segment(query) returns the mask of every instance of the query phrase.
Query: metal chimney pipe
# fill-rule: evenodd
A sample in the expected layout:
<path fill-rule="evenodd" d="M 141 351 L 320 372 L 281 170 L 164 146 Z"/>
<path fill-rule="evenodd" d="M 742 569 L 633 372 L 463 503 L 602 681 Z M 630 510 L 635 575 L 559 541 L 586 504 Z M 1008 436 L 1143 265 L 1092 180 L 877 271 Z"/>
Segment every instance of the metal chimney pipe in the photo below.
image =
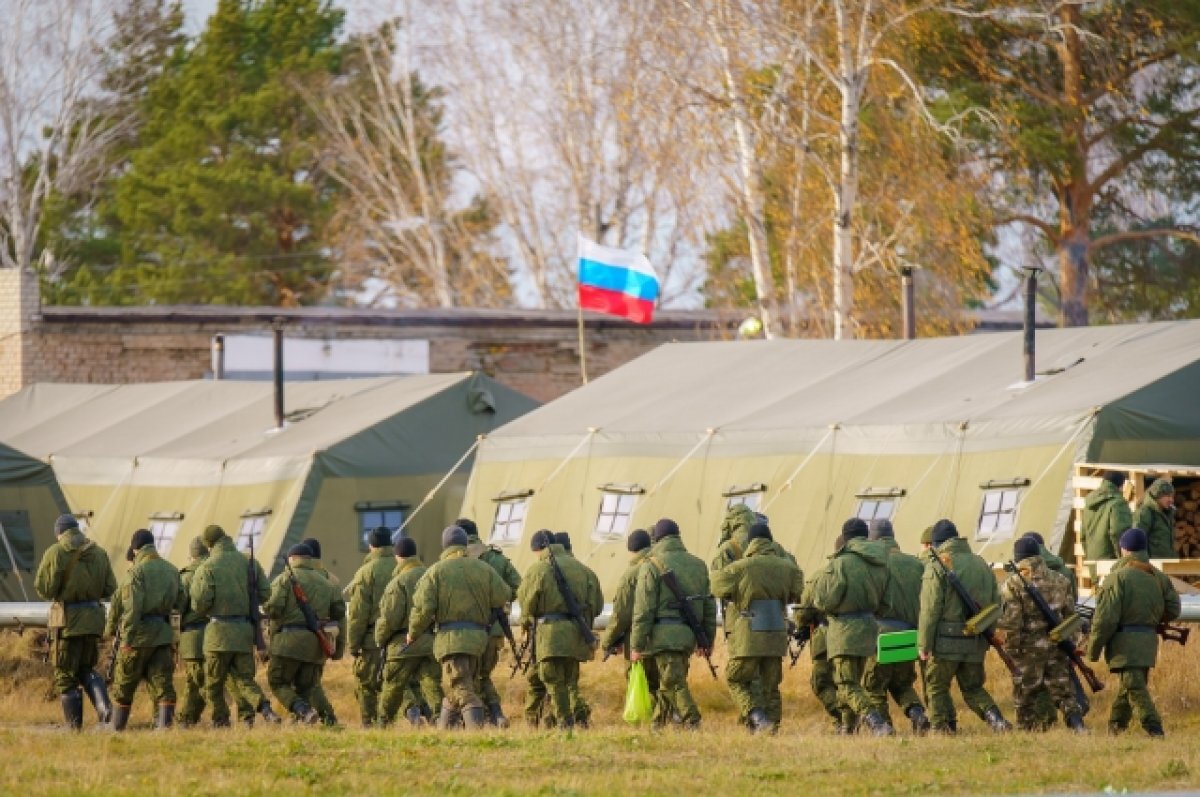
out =
<path fill-rule="evenodd" d="M 217 334 L 212 337 L 211 350 L 211 364 L 214 380 L 223 380 L 225 377 L 225 339 L 223 334 Z"/>
<path fill-rule="evenodd" d="M 913 268 L 905 265 L 901 270 L 903 295 L 902 299 L 903 311 L 903 321 L 904 339 L 909 340 L 915 339 L 914 289 Z"/>
<path fill-rule="evenodd" d="M 283 329 L 284 319 L 278 316 L 273 322 L 274 354 L 273 358 L 274 398 L 274 410 L 276 429 L 282 429 L 284 425 L 284 385 L 283 342 Z"/>
<path fill-rule="evenodd" d="M 1026 279 L 1024 325 L 1024 356 L 1025 382 L 1030 383 L 1034 382 L 1036 375 L 1035 344 L 1035 316 L 1037 293 L 1037 278 L 1041 268 L 1031 267 L 1027 271 Z"/>

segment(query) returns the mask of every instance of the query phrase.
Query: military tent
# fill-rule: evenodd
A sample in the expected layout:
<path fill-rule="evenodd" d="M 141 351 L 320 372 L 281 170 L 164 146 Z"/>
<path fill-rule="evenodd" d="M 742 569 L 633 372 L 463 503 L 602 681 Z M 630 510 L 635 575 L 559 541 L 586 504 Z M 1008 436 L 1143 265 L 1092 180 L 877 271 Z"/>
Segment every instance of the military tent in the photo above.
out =
<path fill-rule="evenodd" d="M 622 538 L 666 515 L 678 520 L 689 548 L 708 560 L 718 543 L 719 526 L 730 504 L 744 503 L 768 516 L 776 536 L 809 571 L 827 555 L 846 517 L 891 518 L 903 548 L 915 551 L 921 531 L 940 517 L 951 517 L 976 549 L 993 561 L 1009 557 L 1013 535 L 1039 529 L 1054 549 L 1069 550 L 1066 530 L 1072 506 L 1071 472 L 1076 462 L 1167 462 L 1200 465 L 1200 321 L 1038 331 L 1038 377 L 1024 383 L 1021 332 L 909 341 L 781 340 L 667 344 L 494 432 L 479 448 L 463 511 L 477 517 L 495 544 L 510 546 L 519 562 L 529 561 L 527 535 L 542 527 L 571 531 L 576 549 L 611 588 L 626 560 Z"/>
<path fill-rule="evenodd" d="M 39 553 L 54 541 L 53 524 L 56 517 L 67 510 L 67 503 L 58 486 L 49 464 L 0 442 L 0 601 L 37 600 L 32 578 Z"/>
<path fill-rule="evenodd" d="M 269 571 L 280 552 L 309 535 L 320 538 L 326 565 L 344 580 L 361 564 L 367 529 L 382 525 L 394 528 L 413 514 L 406 531 L 426 551 L 438 551 L 439 534 L 460 506 L 476 438 L 536 406 L 535 402 L 480 374 L 453 374 L 290 383 L 285 390 L 286 424 L 274 429 L 273 385 L 261 382 L 205 381 L 122 385 L 34 384 L 0 403 L 0 442 L 23 457 L 30 473 L 46 480 L 48 465 L 69 509 L 83 520 L 93 538 L 108 549 L 120 573 L 130 532 L 142 526 L 153 530 L 160 550 L 177 565 L 187 562 L 189 540 L 210 523 L 220 524 L 246 550 L 251 542 Z M 37 559 L 52 537 L 53 512 L 36 505 Z M 425 497 L 449 474 L 447 480 L 422 508 Z"/>

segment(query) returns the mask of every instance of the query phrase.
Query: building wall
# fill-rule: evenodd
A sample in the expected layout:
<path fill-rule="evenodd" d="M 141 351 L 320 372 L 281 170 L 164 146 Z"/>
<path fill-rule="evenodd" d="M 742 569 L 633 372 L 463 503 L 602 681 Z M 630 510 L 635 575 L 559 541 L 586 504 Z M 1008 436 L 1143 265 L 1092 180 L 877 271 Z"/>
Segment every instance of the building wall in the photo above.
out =
<path fill-rule="evenodd" d="M 0 397 L 8 395 L 34 380 L 36 337 L 33 333 L 39 308 L 39 302 L 36 276 L 25 270 L 0 268 Z"/>

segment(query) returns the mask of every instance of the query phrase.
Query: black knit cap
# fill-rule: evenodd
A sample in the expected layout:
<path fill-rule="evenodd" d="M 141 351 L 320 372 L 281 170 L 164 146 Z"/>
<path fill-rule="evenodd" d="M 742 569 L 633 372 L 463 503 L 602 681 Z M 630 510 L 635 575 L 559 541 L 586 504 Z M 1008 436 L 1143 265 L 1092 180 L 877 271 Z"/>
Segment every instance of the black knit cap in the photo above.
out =
<path fill-rule="evenodd" d="M 1103 479 L 1109 482 L 1115 487 L 1120 488 L 1123 486 L 1127 479 L 1126 475 L 1119 471 L 1108 471 L 1103 474 Z"/>
<path fill-rule="evenodd" d="M 478 537 L 478 528 L 476 523 L 472 520 L 468 518 L 460 518 L 453 522 L 456 525 L 466 531 L 469 537 Z"/>
<path fill-rule="evenodd" d="M 637 552 L 645 549 L 651 546 L 652 542 L 649 533 L 643 529 L 636 529 L 627 537 L 627 550 L 630 552 Z"/>
<path fill-rule="evenodd" d="M 763 523 L 755 523 L 750 526 L 747 535 L 747 539 L 751 541 L 759 539 L 773 540 L 772 532 L 767 524 Z"/>
<path fill-rule="evenodd" d="M 948 540 L 959 536 L 958 531 L 954 523 L 947 519 L 940 519 L 935 524 L 931 536 L 932 542 L 935 547 Z"/>
<path fill-rule="evenodd" d="M 877 540 L 883 538 L 895 538 L 893 523 L 887 519 L 877 519 L 871 521 L 869 525 L 868 539 L 873 540 Z"/>
<path fill-rule="evenodd" d="M 314 554 L 311 548 L 307 545 L 303 543 L 293 545 L 288 551 L 288 558 L 297 557 L 312 558 Z"/>
<path fill-rule="evenodd" d="M 395 543 L 393 547 L 394 555 L 403 558 L 410 558 L 417 555 L 417 547 L 414 539 L 405 536 L 399 538 Z"/>
<path fill-rule="evenodd" d="M 301 543 L 309 548 L 312 553 L 312 558 L 320 559 L 322 555 L 321 545 L 318 539 L 309 537 L 301 541 Z"/>
<path fill-rule="evenodd" d="M 663 518 L 658 521 L 653 528 L 652 533 L 652 540 L 656 542 L 668 536 L 680 536 L 680 530 L 676 522 L 668 518 Z"/>
<path fill-rule="evenodd" d="M 548 548 L 553 541 L 554 533 L 544 529 L 536 532 L 531 536 L 530 543 L 532 552 L 538 552 Z"/>
<path fill-rule="evenodd" d="M 842 526 L 841 532 L 848 540 L 852 538 L 864 538 L 868 536 L 869 529 L 865 521 L 858 517 L 848 519 Z"/>
<path fill-rule="evenodd" d="M 70 514 L 62 514 L 56 520 L 54 526 L 54 531 L 56 535 L 60 535 L 69 530 L 79 528 L 79 523 L 76 517 Z"/>
<path fill-rule="evenodd" d="M 1041 546 L 1045 544 L 1044 537 L 1039 532 L 1033 531 L 1028 531 L 1023 536 L 1032 538 Z"/>
<path fill-rule="evenodd" d="M 1031 557 L 1039 555 L 1040 551 L 1040 546 L 1037 540 L 1028 534 L 1015 541 L 1013 551 L 1014 560 L 1019 561 Z"/>
<path fill-rule="evenodd" d="M 368 543 L 370 547 L 377 548 L 390 547 L 393 543 L 392 539 L 393 531 L 386 527 L 380 526 L 371 530 L 368 539 Z"/>
<path fill-rule="evenodd" d="M 1146 550 L 1148 542 L 1146 533 L 1142 529 L 1134 527 L 1123 532 L 1119 539 L 1119 545 L 1122 550 L 1133 552 Z"/>
<path fill-rule="evenodd" d="M 148 529 L 139 529 L 133 533 L 129 547 L 126 556 L 127 560 L 132 562 L 135 556 L 136 552 L 146 545 L 153 545 L 155 541 L 154 535 Z"/>
<path fill-rule="evenodd" d="M 554 533 L 554 543 L 561 545 L 569 553 L 572 549 L 569 533 L 565 531 Z"/>

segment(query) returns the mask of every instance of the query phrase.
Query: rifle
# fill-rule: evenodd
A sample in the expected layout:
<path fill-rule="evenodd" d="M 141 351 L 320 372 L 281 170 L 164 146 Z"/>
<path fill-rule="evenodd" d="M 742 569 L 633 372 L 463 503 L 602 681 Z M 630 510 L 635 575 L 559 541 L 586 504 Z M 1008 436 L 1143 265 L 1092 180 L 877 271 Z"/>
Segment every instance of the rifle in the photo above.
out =
<path fill-rule="evenodd" d="M 1156 631 L 1164 641 L 1176 642 L 1182 646 L 1187 644 L 1188 639 L 1190 635 L 1190 628 L 1182 625 L 1173 625 L 1164 621 L 1156 627 Z"/>
<path fill-rule="evenodd" d="M 611 656 L 615 654 L 620 647 L 625 643 L 626 634 L 622 634 L 616 638 L 610 646 L 605 649 L 602 661 L 607 661 Z"/>
<path fill-rule="evenodd" d="M 584 619 L 583 609 L 561 570 L 550 547 L 546 548 L 548 560 L 554 576 L 557 587 L 567 607 L 567 612 L 578 629 L 587 645 L 594 649 L 597 643 L 597 639 L 592 630 L 590 622 Z M 504 617 L 503 625 L 507 626 L 507 617 Z M 511 643 L 511 628 L 508 632 Z"/>
<path fill-rule="evenodd" d="M 516 661 L 517 666 L 522 665 L 522 654 L 516 643 L 507 611 L 503 608 L 497 608 L 492 610 L 492 619 L 500 625 L 502 632 L 508 643 Z"/>
<path fill-rule="evenodd" d="M 977 601 L 973 598 L 959 579 L 956 573 L 947 567 L 938 554 L 934 553 L 929 560 L 939 569 L 941 574 L 951 586 L 962 604 L 966 617 L 974 617 L 981 613 L 981 608 Z M 1020 677 L 1020 672 L 1015 663 L 997 638 L 994 629 L 990 628 L 979 632 L 994 650 L 1008 669 L 1013 677 Z"/>
<path fill-rule="evenodd" d="M 673 570 L 668 569 L 661 572 L 661 579 L 677 600 L 679 610 L 685 623 L 692 631 L 714 679 L 718 677 L 716 669 L 711 660 L 712 643 L 699 620 L 696 616 L 689 602 L 688 597 L 684 595 Z"/>
<path fill-rule="evenodd" d="M 534 638 L 536 634 L 536 619 L 532 627 L 527 627 L 524 633 L 522 644 L 520 648 L 516 653 L 510 674 L 510 679 L 514 677 L 518 671 L 526 672 L 533 657 L 526 659 L 526 655 L 530 650 L 534 642 Z"/>
<path fill-rule="evenodd" d="M 254 633 L 254 641 L 255 647 L 260 654 L 267 654 L 268 648 L 262 631 L 262 615 L 259 601 L 258 584 L 258 576 L 254 554 L 254 535 L 250 534 L 249 539 L 248 586 L 249 598 L 249 615 Z"/>
<path fill-rule="evenodd" d="M 334 654 L 334 647 L 322 629 L 320 621 L 310 604 L 307 596 L 297 579 L 289 562 L 285 557 L 284 562 L 292 592 L 303 615 L 306 628 L 315 635 L 322 652 L 326 659 L 332 658 Z"/>
<path fill-rule="evenodd" d="M 810 626 L 805 625 L 797 626 L 789 620 L 789 643 L 788 654 L 790 658 L 790 668 L 794 667 L 798 661 L 804 649 L 811 638 L 812 630 Z M 791 645 L 794 640 L 795 646 Z"/>
<path fill-rule="evenodd" d="M 1036 586 L 1026 580 L 1015 562 L 1009 561 L 1004 566 L 1006 570 L 1015 574 L 1021 582 L 1026 592 L 1032 599 L 1045 620 L 1053 641 L 1054 630 L 1063 625 L 1063 617 L 1051 607 Z M 1095 673 L 1083 660 L 1073 643 L 1068 639 L 1058 639 L 1055 644 L 1059 651 L 1066 655 L 1072 666 L 1087 683 L 1093 693 L 1100 691 L 1104 686 Z"/>

